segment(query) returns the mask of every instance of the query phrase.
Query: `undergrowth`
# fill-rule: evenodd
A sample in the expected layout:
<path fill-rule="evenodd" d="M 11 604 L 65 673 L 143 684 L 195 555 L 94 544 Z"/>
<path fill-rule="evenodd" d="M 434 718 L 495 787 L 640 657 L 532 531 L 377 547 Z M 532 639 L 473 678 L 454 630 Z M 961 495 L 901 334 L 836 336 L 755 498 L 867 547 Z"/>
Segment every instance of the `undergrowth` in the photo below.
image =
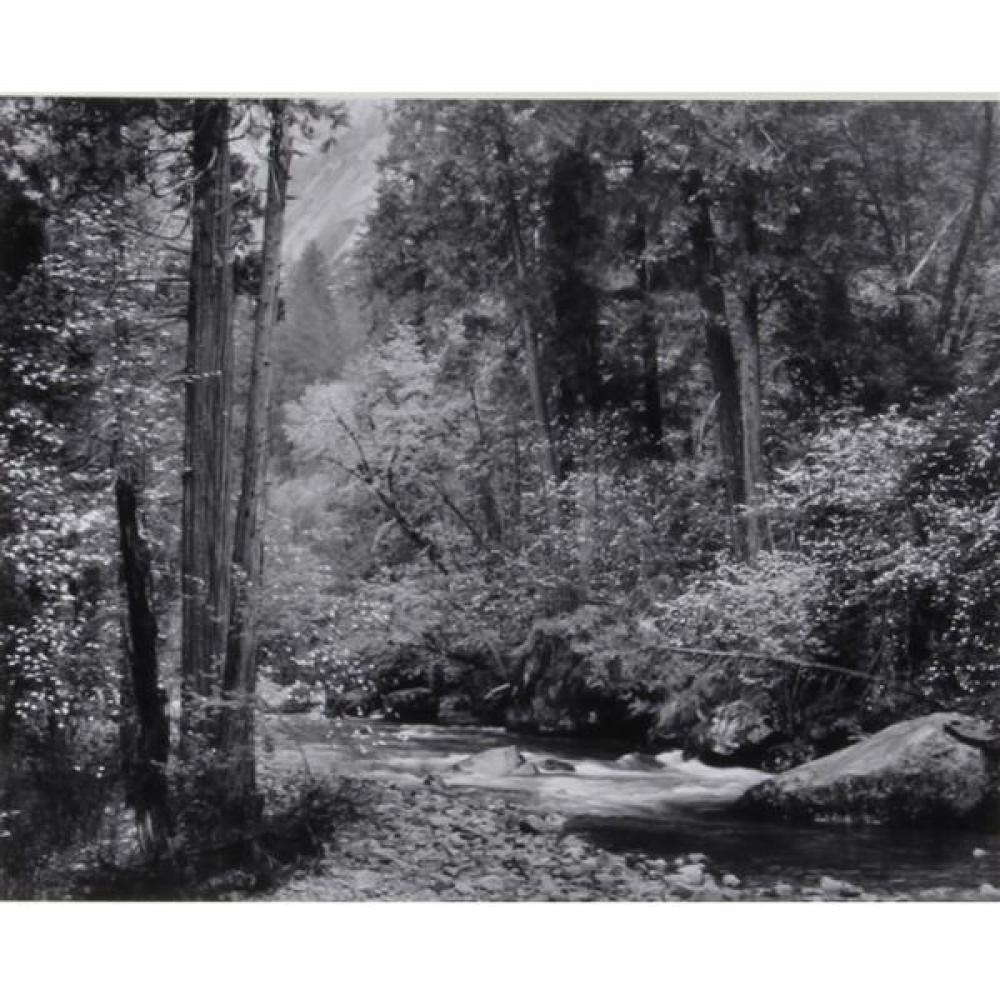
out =
<path fill-rule="evenodd" d="M 334 837 L 338 827 L 354 818 L 360 791 L 352 783 L 303 772 L 263 786 L 264 805 L 259 820 L 238 829 L 228 829 L 206 808 L 187 809 L 184 801 L 175 794 L 171 802 L 175 816 L 183 817 L 164 851 L 156 858 L 144 858 L 138 852 L 129 809 L 117 810 L 117 822 L 109 825 L 98 839 L 48 856 L 16 882 L 7 884 L 6 898 L 110 900 L 188 901 L 225 899 L 266 891 L 298 871 L 309 868 L 323 857 L 326 843 Z"/>

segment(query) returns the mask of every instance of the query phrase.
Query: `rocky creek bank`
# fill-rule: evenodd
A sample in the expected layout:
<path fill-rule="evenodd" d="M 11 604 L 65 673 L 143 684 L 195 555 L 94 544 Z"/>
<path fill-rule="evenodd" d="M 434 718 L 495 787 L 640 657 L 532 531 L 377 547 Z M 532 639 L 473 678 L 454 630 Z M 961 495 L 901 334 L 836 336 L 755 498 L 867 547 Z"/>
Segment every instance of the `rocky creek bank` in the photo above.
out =
<path fill-rule="evenodd" d="M 808 883 L 778 881 L 768 885 L 744 886 L 739 872 L 721 870 L 704 854 L 689 854 L 670 860 L 604 850 L 572 832 L 558 813 L 540 814 L 493 794 L 428 785 L 408 786 L 389 781 L 352 781 L 350 791 L 357 804 L 357 816 L 340 829 L 321 860 L 264 898 L 288 900 L 619 901 L 867 901 L 902 899 L 995 899 L 1000 893 L 989 885 L 963 889 L 934 889 L 912 894 L 873 892 L 860 885 L 823 875 Z"/>

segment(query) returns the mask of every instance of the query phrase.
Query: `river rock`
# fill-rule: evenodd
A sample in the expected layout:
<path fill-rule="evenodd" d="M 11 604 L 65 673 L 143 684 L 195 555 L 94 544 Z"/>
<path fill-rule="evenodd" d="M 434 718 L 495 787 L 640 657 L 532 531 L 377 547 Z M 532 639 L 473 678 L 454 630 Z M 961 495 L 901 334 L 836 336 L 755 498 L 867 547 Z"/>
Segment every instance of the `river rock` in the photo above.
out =
<path fill-rule="evenodd" d="M 750 788 L 737 803 L 738 811 L 755 817 L 798 822 L 822 821 L 860 822 L 911 825 L 965 825 L 989 820 L 992 785 L 989 770 L 981 752 L 954 739 L 943 730 L 946 723 L 965 720 L 950 713 L 936 713 L 896 724 L 844 749 L 795 768 Z"/>
<path fill-rule="evenodd" d="M 568 773 L 572 773 L 576 771 L 576 767 L 572 763 L 556 758 L 548 757 L 537 761 L 537 766 L 542 773 L 563 772 Z"/>
<path fill-rule="evenodd" d="M 649 772 L 663 770 L 663 766 L 653 755 L 631 752 L 621 756 L 614 761 L 614 766 L 626 770 L 636 770 Z"/>
<path fill-rule="evenodd" d="M 473 755 L 452 765 L 452 771 L 472 776 L 488 778 L 509 776 L 516 773 L 521 766 L 527 762 L 524 756 L 515 746 L 493 748 Z"/>
<path fill-rule="evenodd" d="M 770 749 L 787 739 L 774 724 L 769 706 L 738 699 L 715 709 L 707 721 L 695 727 L 691 737 L 691 749 L 697 757 L 705 763 L 720 766 L 760 767 Z"/>
<path fill-rule="evenodd" d="M 862 892 L 860 888 L 847 881 L 837 879 L 827 876 L 821 876 L 819 883 L 819 887 L 822 892 L 828 896 L 843 897 L 847 898 L 860 896 Z"/>
<path fill-rule="evenodd" d="M 526 761 L 518 766 L 512 773 L 514 776 L 529 777 L 537 776 L 541 773 L 539 768 L 533 761 Z"/>
<path fill-rule="evenodd" d="M 518 828 L 521 832 L 533 834 L 543 834 L 546 830 L 546 825 L 543 817 L 531 814 L 527 814 L 519 820 Z"/>
<path fill-rule="evenodd" d="M 487 875 L 479 878 L 473 883 L 474 887 L 480 890 L 492 893 L 502 892 L 505 888 L 505 883 L 503 878 L 497 875 Z"/>
<path fill-rule="evenodd" d="M 685 885 L 692 887 L 697 887 L 702 885 L 705 881 L 706 876 L 703 867 L 699 864 L 687 864 L 680 867 L 676 870 L 675 878 Z"/>
<path fill-rule="evenodd" d="M 307 712 L 312 708 L 320 703 L 320 694 L 303 681 L 297 681 L 284 691 L 283 696 L 276 707 L 278 711 L 285 714 L 298 714 Z"/>
<path fill-rule="evenodd" d="M 432 722 L 437 719 L 438 703 L 431 689 L 424 687 L 417 687 L 398 690 L 383 695 L 382 700 L 387 717 L 395 721 L 410 723 Z"/>
<path fill-rule="evenodd" d="M 368 715 L 379 707 L 379 699 L 377 693 L 363 688 L 356 688 L 345 691 L 327 690 L 325 700 L 325 711 L 328 716 L 335 717 L 359 717 Z"/>

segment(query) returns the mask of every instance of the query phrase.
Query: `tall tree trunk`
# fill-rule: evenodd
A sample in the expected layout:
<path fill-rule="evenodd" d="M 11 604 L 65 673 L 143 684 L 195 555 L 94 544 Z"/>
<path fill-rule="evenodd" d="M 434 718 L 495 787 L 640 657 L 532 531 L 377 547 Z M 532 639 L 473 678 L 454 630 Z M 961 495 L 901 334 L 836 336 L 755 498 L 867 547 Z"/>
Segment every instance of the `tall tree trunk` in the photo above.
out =
<path fill-rule="evenodd" d="M 710 212 L 710 198 L 705 190 L 700 172 L 692 171 L 686 181 L 687 197 L 694 207 L 689 229 L 698 295 L 704 314 L 707 353 L 715 389 L 718 396 L 718 419 L 720 446 L 726 489 L 727 502 L 731 516 L 734 550 L 739 558 L 745 558 L 747 550 L 741 514 L 747 500 L 744 461 L 740 371 L 726 310 L 725 297 L 716 250 L 716 238 Z"/>
<path fill-rule="evenodd" d="M 742 333 L 740 360 L 743 436 L 743 473 L 746 495 L 746 556 L 753 563 L 767 540 L 767 526 L 761 512 L 763 471 L 761 451 L 761 414 L 760 309 L 758 278 L 755 273 L 756 259 L 759 253 L 759 234 L 755 216 L 756 209 L 755 180 L 745 176 L 741 194 L 739 226 L 742 240 L 746 272 L 741 293 Z"/>
<path fill-rule="evenodd" d="M 474 387 L 470 387 L 470 397 L 479 440 L 482 451 L 481 466 L 475 477 L 476 488 L 479 507 L 485 529 L 485 537 L 494 545 L 500 544 L 503 534 L 503 525 L 494 485 L 496 471 L 490 439 L 483 424 Z"/>
<path fill-rule="evenodd" d="M 554 319 L 551 340 L 551 368 L 556 387 L 557 413 L 561 427 L 575 427 L 586 417 L 595 418 L 604 405 L 604 391 L 600 375 L 599 295 L 593 276 L 601 239 L 602 217 L 597 207 L 604 176 L 583 147 L 567 149 L 554 159 L 548 183 L 545 216 L 547 235 L 546 268 Z M 566 473 L 574 463 L 574 456 L 569 452 L 560 455 Z"/>
<path fill-rule="evenodd" d="M 125 427 L 125 374 L 123 370 L 131 331 L 127 319 L 118 316 L 113 327 L 111 378 L 114 392 L 113 429 L 110 460 L 115 479 L 115 500 L 120 552 L 120 583 L 124 596 L 121 637 L 125 664 L 120 677 L 122 765 L 130 804 L 134 810 L 140 845 L 145 854 L 155 857 L 163 850 L 172 831 L 166 775 L 170 740 L 165 691 L 160 686 L 157 650 L 157 624 L 152 605 L 152 584 L 149 552 L 139 528 L 143 458 L 127 454 Z M 124 122 L 118 117 L 110 123 L 110 140 L 115 160 L 113 167 L 113 190 L 117 201 L 124 206 L 127 184 L 123 153 Z M 124 233 L 116 227 L 113 237 L 116 269 L 125 266 Z"/>
<path fill-rule="evenodd" d="M 538 337 L 526 300 L 528 288 L 525 254 L 511 160 L 512 151 L 505 130 L 502 110 L 498 108 L 496 112 L 497 142 L 497 155 L 501 168 L 501 180 L 504 213 L 517 284 L 515 308 L 525 353 L 527 377 L 535 422 L 542 438 L 541 463 L 546 483 L 555 482 L 558 465 L 555 444 L 542 379 Z"/>
<path fill-rule="evenodd" d="M 147 852 L 155 855 L 163 848 L 170 829 L 165 768 L 169 751 L 169 727 L 166 711 L 166 699 L 159 683 L 157 655 L 157 626 L 150 600 L 150 569 L 148 551 L 139 531 L 138 518 L 138 478 L 133 467 L 129 467 L 119 458 L 117 462 L 115 493 L 121 556 L 121 573 L 126 593 L 128 630 L 126 646 L 129 664 L 128 698 L 138 723 L 138 732 L 132 744 L 127 762 L 128 784 L 142 844 Z"/>
<path fill-rule="evenodd" d="M 943 349 L 948 350 L 951 319 L 962 271 L 982 209 L 982 204 L 988 184 L 994 136 L 994 109 L 992 103 L 984 102 L 983 107 L 983 127 L 980 142 L 979 156 L 971 202 L 955 253 L 950 264 L 942 293 L 936 325 L 937 343 Z"/>
<path fill-rule="evenodd" d="M 660 457 L 663 452 L 663 416 L 658 361 L 659 332 L 651 299 L 652 283 L 647 255 L 649 222 L 644 198 L 639 195 L 636 204 L 634 247 L 635 251 L 635 274 L 640 297 L 639 306 L 638 333 L 641 364 L 642 424 L 641 450 L 651 457 Z M 633 154 L 633 178 L 640 182 L 644 172 L 646 156 L 640 147 Z"/>
<path fill-rule="evenodd" d="M 186 383 L 181 558 L 182 633 L 181 642 L 183 738 L 197 729 L 208 699 L 218 695 L 228 631 L 232 526 L 230 507 L 230 432 L 232 383 L 233 255 L 231 235 L 232 203 L 229 146 L 229 108 L 226 100 L 194 101 L 192 159 L 194 173 Z"/>
<path fill-rule="evenodd" d="M 236 515 L 232 568 L 231 611 L 223 683 L 224 707 L 219 741 L 229 775 L 226 787 L 231 813 L 247 815 L 257 809 L 254 746 L 254 702 L 256 687 L 257 622 L 263 573 L 271 371 L 270 355 L 278 312 L 283 225 L 292 152 L 284 101 L 269 102 L 271 128 L 260 286 L 255 319 L 243 454 L 241 490 Z"/>

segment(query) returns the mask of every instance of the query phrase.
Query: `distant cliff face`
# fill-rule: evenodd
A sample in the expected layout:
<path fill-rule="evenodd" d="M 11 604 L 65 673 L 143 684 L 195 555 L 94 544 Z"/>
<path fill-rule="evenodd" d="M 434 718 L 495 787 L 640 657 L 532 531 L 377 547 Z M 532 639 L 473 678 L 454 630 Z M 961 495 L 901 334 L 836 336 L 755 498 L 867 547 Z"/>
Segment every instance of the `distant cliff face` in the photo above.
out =
<path fill-rule="evenodd" d="M 288 263 L 298 259 L 307 245 L 314 240 L 329 263 L 334 265 L 343 260 L 354 244 L 367 213 L 374 205 L 377 159 L 385 153 L 388 140 L 387 116 L 391 102 L 374 100 L 346 101 L 350 122 L 337 133 L 336 142 L 325 152 L 321 151 L 322 138 L 308 146 L 298 145 L 302 155 L 296 157 L 293 164 L 285 226 L 284 255 Z"/>

